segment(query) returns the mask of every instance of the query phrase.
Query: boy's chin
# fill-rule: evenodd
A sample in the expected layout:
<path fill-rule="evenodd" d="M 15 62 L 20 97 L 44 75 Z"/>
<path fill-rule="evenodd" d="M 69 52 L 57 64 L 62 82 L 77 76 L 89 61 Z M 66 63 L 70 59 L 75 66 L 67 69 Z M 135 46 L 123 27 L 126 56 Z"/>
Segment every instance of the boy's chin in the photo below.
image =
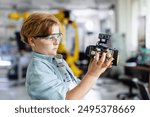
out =
<path fill-rule="evenodd" d="M 52 55 L 57 55 L 57 51 L 52 53 L 54 54 Z"/>

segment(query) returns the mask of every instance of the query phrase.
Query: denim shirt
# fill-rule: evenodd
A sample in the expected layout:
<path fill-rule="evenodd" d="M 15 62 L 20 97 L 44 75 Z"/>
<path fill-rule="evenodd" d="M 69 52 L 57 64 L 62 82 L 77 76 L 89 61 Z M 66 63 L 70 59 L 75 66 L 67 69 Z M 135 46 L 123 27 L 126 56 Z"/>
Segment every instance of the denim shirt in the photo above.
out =
<path fill-rule="evenodd" d="M 29 95 L 32 99 L 53 100 L 61 100 L 65 99 L 66 95 L 66 94 L 69 90 L 69 88 L 67 84 L 69 82 L 73 83 L 77 85 L 80 81 L 80 80 L 76 78 L 67 64 L 64 60 L 63 61 L 62 55 L 58 54 L 59 55 L 53 56 L 45 55 L 33 52 L 31 61 L 30 62 L 27 70 L 26 79 L 26 83 L 25 83 L 27 91 Z"/>

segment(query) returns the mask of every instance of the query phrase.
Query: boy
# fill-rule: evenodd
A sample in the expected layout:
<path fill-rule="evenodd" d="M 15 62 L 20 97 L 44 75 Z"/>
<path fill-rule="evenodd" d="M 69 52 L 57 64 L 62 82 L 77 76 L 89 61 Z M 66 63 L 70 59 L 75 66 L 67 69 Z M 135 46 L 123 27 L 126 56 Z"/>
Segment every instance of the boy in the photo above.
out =
<path fill-rule="evenodd" d="M 85 96 L 92 86 L 103 72 L 109 67 L 111 66 L 113 58 L 108 59 L 110 60 L 105 60 L 106 58 L 106 53 L 103 53 L 101 57 L 100 58 L 98 53 L 97 53 L 92 61 L 89 65 L 87 73 L 85 75 L 81 81 L 80 81 L 76 78 L 67 64 L 63 59 L 61 55 L 57 54 L 57 50 L 60 42 L 62 38 L 61 27 L 59 20 L 54 16 L 50 14 L 46 13 L 32 13 L 26 20 L 23 24 L 21 29 L 21 33 L 22 41 L 23 41 L 31 47 L 33 51 L 32 58 L 32 59 L 28 67 L 26 77 L 26 88 L 29 95 L 32 99 L 63 100 L 73 100 L 73 99 L 77 100 L 81 99 Z"/>

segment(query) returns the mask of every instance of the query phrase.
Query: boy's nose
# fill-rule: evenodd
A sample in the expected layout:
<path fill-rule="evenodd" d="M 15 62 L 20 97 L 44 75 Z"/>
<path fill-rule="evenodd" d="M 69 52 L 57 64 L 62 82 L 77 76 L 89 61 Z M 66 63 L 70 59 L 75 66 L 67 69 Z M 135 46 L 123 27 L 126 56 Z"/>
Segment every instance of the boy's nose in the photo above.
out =
<path fill-rule="evenodd" d="M 55 38 L 54 40 L 53 38 L 54 44 L 58 45 L 60 43 L 59 39 Z"/>

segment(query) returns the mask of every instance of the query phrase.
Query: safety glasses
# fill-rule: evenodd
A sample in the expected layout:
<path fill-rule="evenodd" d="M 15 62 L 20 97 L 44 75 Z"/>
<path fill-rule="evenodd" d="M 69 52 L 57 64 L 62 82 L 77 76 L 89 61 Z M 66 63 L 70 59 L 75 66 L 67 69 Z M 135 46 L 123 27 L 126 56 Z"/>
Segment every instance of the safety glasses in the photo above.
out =
<path fill-rule="evenodd" d="M 46 36 L 35 37 L 37 38 L 49 40 L 53 40 L 51 41 L 55 40 L 59 40 L 57 41 L 61 42 L 63 36 L 62 33 L 55 33 L 50 35 L 45 37 Z"/>

